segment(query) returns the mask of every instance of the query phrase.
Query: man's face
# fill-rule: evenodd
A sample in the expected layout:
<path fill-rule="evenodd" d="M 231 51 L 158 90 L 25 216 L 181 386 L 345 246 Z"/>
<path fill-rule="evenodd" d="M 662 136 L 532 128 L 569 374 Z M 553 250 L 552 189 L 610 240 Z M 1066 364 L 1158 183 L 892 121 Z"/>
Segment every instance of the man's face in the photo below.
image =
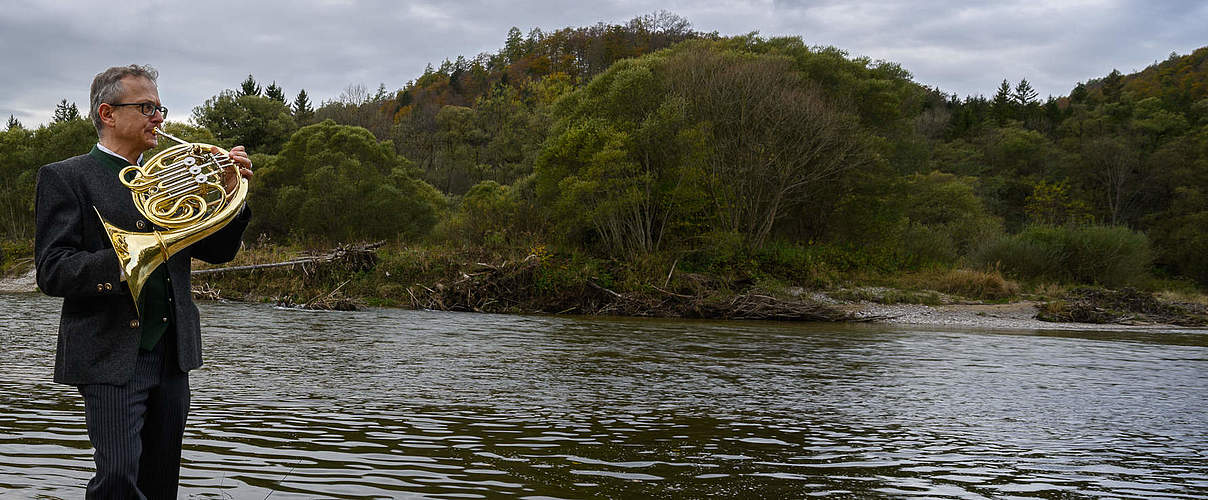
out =
<path fill-rule="evenodd" d="M 118 144 L 135 149 L 141 152 L 155 147 L 157 143 L 155 128 L 163 122 L 164 116 L 156 110 L 150 118 L 142 114 L 139 106 L 121 106 L 111 108 L 114 125 L 107 138 Z M 151 103 L 158 107 L 161 103 L 156 85 L 146 78 L 130 76 L 122 79 L 123 95 L 115 104 L 138 103 Z"/>

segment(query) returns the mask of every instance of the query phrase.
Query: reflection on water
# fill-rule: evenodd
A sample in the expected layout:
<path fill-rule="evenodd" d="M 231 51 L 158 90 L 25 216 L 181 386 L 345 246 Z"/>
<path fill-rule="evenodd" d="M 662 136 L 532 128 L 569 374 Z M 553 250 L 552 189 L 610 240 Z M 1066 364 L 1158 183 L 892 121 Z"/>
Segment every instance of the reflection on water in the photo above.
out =
<path fill-rule="evenodd" d="M 192 373 L 193 403 L 184 450 L 181 491 L 190 498 L 439 497 L 786 497 L 835 494 L 961 498 L 1112 496 L 1124 498 L 1188 498 L 1208 495 L 1208 335 L 1199 331 L 998 332 L 867 325 L 823 325 L 509 316 L 392 310 L 347 313 L 283 310 L 256 304 L 204 304 L 206 366 Z M 49 383 L 59 301 L 36 295 L 0 295 L 0 494 L 79 498 L 92 467 L 79 398 L 74 389 Z"/>

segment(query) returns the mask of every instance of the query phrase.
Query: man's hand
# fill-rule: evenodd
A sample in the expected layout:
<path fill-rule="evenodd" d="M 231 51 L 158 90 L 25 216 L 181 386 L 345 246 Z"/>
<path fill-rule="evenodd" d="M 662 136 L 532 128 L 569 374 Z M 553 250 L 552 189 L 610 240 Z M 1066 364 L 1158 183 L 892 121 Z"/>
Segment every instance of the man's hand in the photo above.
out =
<path fill-rule="evenodd" d="M 252 170 L 252 163 L 243 145 L 230 149 L 229 156 L 234 161 L 234 166 L 224 171 L 224 187 L 227 193 L 233 193 L 237 187 L 239 176 L 250 180 L 253 175 Z M 218 153 L 218 148 L 215 146 L 211 152 Z"/>

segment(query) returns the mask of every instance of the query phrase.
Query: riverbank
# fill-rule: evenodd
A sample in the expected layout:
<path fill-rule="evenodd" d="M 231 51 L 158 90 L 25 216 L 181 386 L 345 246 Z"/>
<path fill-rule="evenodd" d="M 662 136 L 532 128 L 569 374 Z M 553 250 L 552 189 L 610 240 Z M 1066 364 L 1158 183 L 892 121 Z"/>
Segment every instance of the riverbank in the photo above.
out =
<path fill-rule="evenodd" d="M 893 280 L 910 287 L 884 286 L 885 278 L 844 281 L 843 285 L 807 289 L 772 277 L 722 276 L 683 271 L 674 261 L 665 275 L 611 267 L 604 261 L 553 255 L 541 248 L 510 259 L 503 256 L 428 247 L 391 246 L 366 248 L 344 247 L 322 252 L 309 252 L 281 246 L 267 245 L 245 250 L 235 262 L 216 267 L 197 262 L 193 290 L 198 299 L 245 301 L 321 309 L 353 309 L 365 306 L 520 314 L 567 314 L 720 319 L 810 321 L 849 321 L 997 329 L 1101 329 L 1108 325 L 1126 328 L 1171 325 L 1198 327 L 1208 325 L 1208 309 L 1204 295 L 1164 297 L 1145 292 L 1048 287 L 1028 291 L 995 273 L 955 270 L 900 276 Z M 36 291 L 33 269 L 16 268 L 0 281 L 0 294 Z"/>
<path fill-rule="evenodd" d="M 37 291 L 37 287 L 34 270 L 31 268 L 27 270 L 16 272 L 10 276 L 0 275 L 0 293 L 28 293 Z"/>

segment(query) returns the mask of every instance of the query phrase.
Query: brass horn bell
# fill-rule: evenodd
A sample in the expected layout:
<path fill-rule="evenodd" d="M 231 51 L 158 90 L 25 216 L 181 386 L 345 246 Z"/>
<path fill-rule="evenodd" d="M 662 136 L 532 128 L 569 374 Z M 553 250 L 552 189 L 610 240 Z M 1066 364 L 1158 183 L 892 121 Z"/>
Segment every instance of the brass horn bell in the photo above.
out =
<path fill-rule="evenodd" d="M 157 133 L 178 143 L 157 154 L 141 166 L 134 165 L 124 168 L 119 174 L 121 182 L 130 190 L 136 209 L 153 224 L 162 227 L 163 231 L 138 232 L 123 230 L 107 222 L 95 207 L 127 278 L 128 285 L 137 311 L 142 289 L 150 274 L 170 257 L 196 242 L 216 232 L 229 223 L 241 210 L 248 191 L 248 181 L 241 177 L 235 190 L 228 194 L 223 187 L 223 171 L 234 166 L 227 150 L 219 148 L 217 153 L 213 152 L 214 146 L 202 143 L 189 143 L 156 128 Z"/>

